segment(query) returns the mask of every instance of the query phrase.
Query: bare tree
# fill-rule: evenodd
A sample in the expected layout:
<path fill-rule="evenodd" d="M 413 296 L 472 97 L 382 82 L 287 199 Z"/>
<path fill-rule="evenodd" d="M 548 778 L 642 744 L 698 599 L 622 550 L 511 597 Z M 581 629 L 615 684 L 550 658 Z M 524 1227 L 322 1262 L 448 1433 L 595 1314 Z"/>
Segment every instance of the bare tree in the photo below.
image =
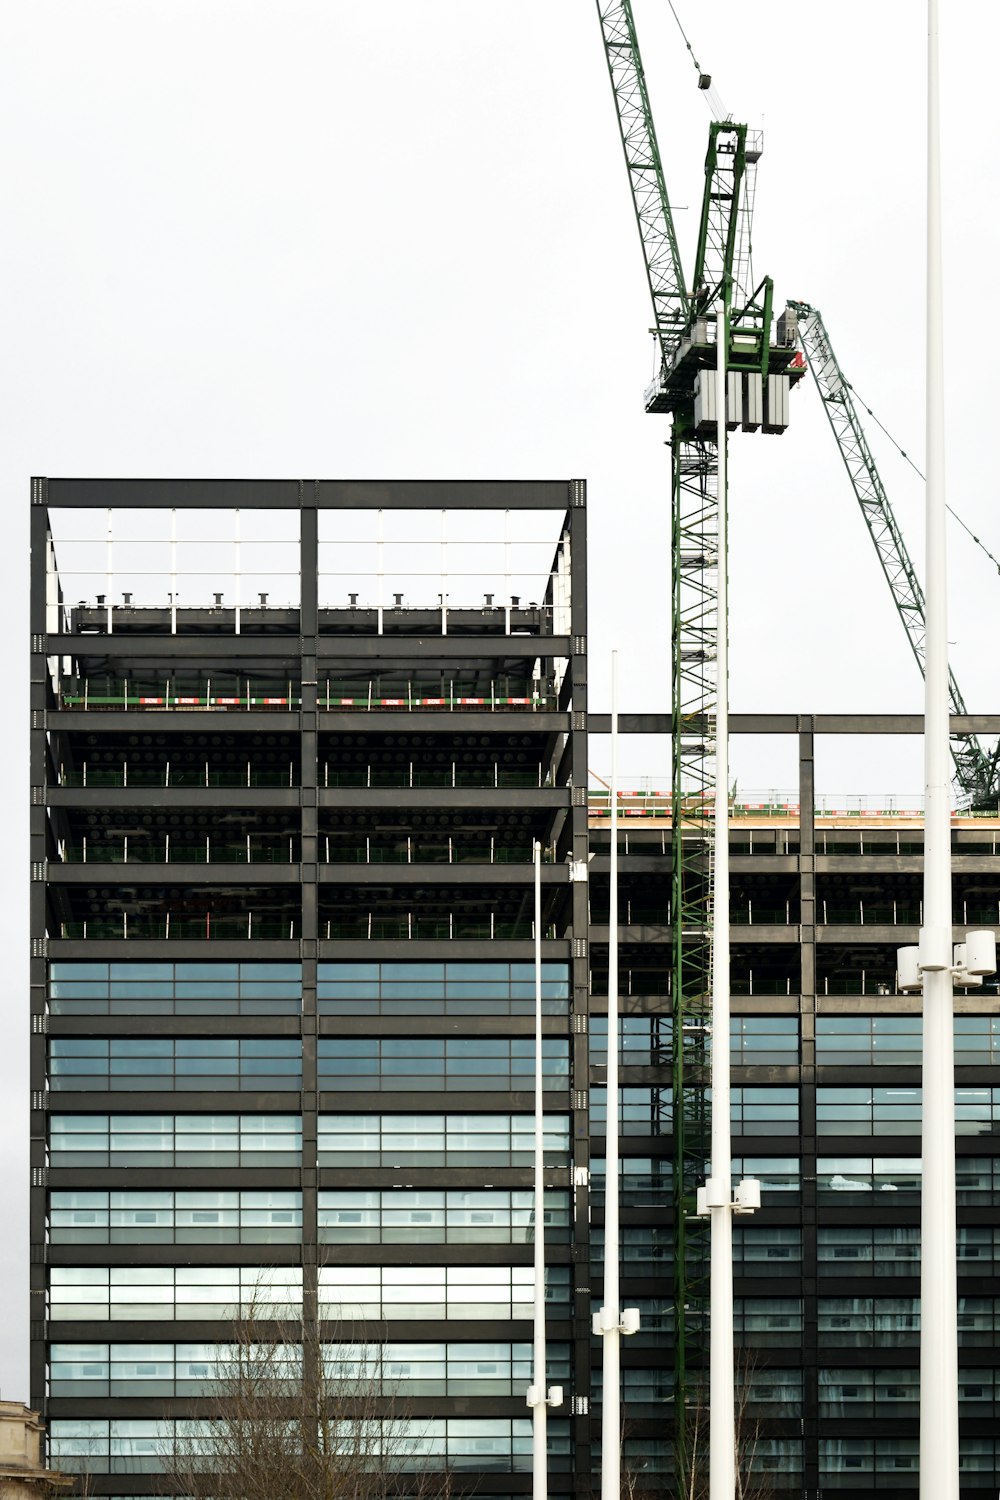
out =
<path fill-rule="evenodd" d="M 735 1500 L 774 1500 L 774 1485 L 771 1475 L 759 1468 L 758 1453 L 761 1436 L 761 1424 L 750 1415 L 753 1377 L 756 1369 L 756 1361 L 750 1352 L 743 1350 L 736 1369 L 735 1402 L 736 1486 Z M 707 1410 L 698 1402 L 685 1417 L 688 1423 L 689 1470 L 686 1487 L 682 1500 L 709 1500 L 709 1427 Z"/>
<path fill-rule="evenodd" d="M 234 1325 L 233 1337 L 196 1421 L 178 1422 L 172 1451 L 164 1453 L 164 1468 L 174 1490 L 195 1500 L 378 1500 L 400 1494 L 432 1497 L 450 1493 L 447 1474 L 431 1472 L 427 1464 L 445 1464 L 421 1452 L 421 1423 L 411 1421 L 386 1372 L 382 1347 L 367 1343 L 326 1345 L 283 1327 L 276 1341 L 273 1322 L 265 1328 L 253 1310 Z"/>
<path fill-rule="evenodd" d="M 647 1474 L 633 1463 L 623 1460 L 621 1480 L 621 1500 L 647 1500 L 653 1496 L 662 1497 L 665 1489 L 673 1500 L 709 1500 L 709 1464 L 708 1411 L 703 1401 L 696 1401 L 684 1410 L 675 1412 L 676 1420 L 684 1424 L 688 1461 L 687 1474 L 677 1477 L 668 1488 L 660 1474 Z M 735 1409 L 736 1471 L 735 1500 L 774 1500 L 775 1491 L 772 1476 L 760 1468 L 758 1451 L 761 1438 L 761 1424 L 750 1415 L 753 1377 L 756 1365 L 752 1355 L 746 1355 L 740 1362 L 736 1372 Z M 622 1426 L 623 1453 L 632 1434 L 627 1421 Z"/>

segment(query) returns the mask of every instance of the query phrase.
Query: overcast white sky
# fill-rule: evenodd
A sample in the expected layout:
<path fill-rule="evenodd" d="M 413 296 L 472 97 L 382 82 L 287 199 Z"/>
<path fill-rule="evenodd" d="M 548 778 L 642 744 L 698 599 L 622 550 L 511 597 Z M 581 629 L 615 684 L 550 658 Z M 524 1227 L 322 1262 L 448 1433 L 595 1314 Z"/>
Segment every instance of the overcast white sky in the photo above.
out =
<path fill-rule="evenodd" d="M 9 662 L 8 727 L 0 745 L 9 804 L 4 926 L 9 991 L 4 1019 L 3 1208 L 0 1385 L 5 1398 L 26 1396 L 25 1236 L 27 527 L 29 475 L 587 477 L 590 495 L 592 707 L 606 708 L 610 650 L 620 650 L 622 709 L 666 707 L 669 693 L 666 419 L 645 417 L 640 399 L 653 367 L 646 288 L 593 0 L 221 0 L 0 0 L 0 287 L 0 477 L 7 511 L 1 601 Z M 775 276 L 776 292 L 820 305 L 849 380 L 918 456 L 923 444 L 923 6 L 908 0 L 842 0 L 835 8 L 790 1 L 680 0 L 693 47 L 736 117 L 766 128 L 757 195 L 756 266 Z M 813 388 L 794 396 L 792 429 L 784 438 L 738 437 L 731 444 L 732 706 L 784 711 L 918 710 L 920 683 Z M 1000 39 L 997 9 L 956 0 L 943 7 L 950 501 L 998 552 L 993 453 L 995 412 L 982 337 L 997 247 L 992 65 Z M 685 259 L 689 265 L 709 116 L 664 0 L 634 0 L 646 67 Z M 992 566 L 957 533 L 951 550 L 953 665 L 972 709 L 993 708 L 1000 583 Z M 820 751 L 820 790 L 911 793 L 921 786 L 919 743 Z M 784 746 L 735 748 L 736 771 L 745 787 L 791 786 L 794 766 Z M 902 463 L 876 444 L 901 524 L 919 558 L 922 494 Z M 665 776 L 662 746 L 630 755 L 630 770 Z"/>

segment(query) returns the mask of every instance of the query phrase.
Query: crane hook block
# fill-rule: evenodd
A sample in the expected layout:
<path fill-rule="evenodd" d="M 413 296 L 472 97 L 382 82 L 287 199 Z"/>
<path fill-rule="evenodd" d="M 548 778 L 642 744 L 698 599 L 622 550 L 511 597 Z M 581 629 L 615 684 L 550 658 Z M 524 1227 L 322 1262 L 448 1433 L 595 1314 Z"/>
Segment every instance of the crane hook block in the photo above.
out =
<path fill-rule="evenodd" d="M 698 88 L 704 91 L 710 89 L 712 81 L 711 75 L 704 73 L 699 73 L 698 82 Z"/>

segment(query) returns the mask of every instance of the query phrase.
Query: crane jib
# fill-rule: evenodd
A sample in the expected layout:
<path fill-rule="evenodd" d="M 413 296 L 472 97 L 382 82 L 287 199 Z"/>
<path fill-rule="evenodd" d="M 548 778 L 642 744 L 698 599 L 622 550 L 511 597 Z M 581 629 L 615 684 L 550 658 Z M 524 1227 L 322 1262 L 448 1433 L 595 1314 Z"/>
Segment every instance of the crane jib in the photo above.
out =
<path fill-rule="evenodd" d="M 798 317 L 802 346 L 901 621 L 916 662 L 924 676 L 925 596 L 892 508 L 853 399 L 851 386 L 842 373 L 820 311 L 805 302 L 790 303 Z M 955 778 L 964 800 L 995 803 L 1000 789 L 998 762 L 999 748 L 987 752 L 975 734 L 969 733 L 951 739 Z M 948 674 L 951 713 L 966 716 L 967 707 L 951 668 Z"/>

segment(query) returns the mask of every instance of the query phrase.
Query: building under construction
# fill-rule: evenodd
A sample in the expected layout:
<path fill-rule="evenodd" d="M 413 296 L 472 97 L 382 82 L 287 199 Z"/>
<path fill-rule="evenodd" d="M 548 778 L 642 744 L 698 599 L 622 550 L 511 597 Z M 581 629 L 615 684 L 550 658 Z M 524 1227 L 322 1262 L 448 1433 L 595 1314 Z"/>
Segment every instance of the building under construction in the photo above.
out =
<path fill-rule="evenodd" d="M 588 785 L 588 736 L 608 733 L 609 717 L 587 702 L 586 497 L 584 483 L 115 481 L 35 480 L 32 497 L 32 1405 L 48 1424 L 52 1463 L 85 1477 L 90 1495 L 147 1496 L 171 1487 L 169 1450 L 231 1378 L 235 1319 L 251 1314 L 257 1339 L 280 1343 L 292 1383 L 306 1347 L 324 1351 L 329 1390 L 375 1368 L 373 1400 L 394 1434 L 400 1493 L 438 1473 L 484 1497 L 522 1496 L 531 1490 L 532 1140 L 534 961 L 532 840 L 542 843 L 548 1375 L 567 1395 L 548 1422 L 552 1494 L 590 1496 L 599 1464 L 601 1346 L 590 1333 L 602 1286 L 609 872 L 608 793 Z M 813 759 L 818 735 L 920 733 L 919 719 L 737 715 L 732 732 L 798 737 L 798 793 L 782 804 L 731 807 L 734 1170 L 762 1181 L 762 1209 L 735 1227 L 740 1455 L 760 1494 L 916 1493 L 920 1143 L 920 999 L 897 992 L 896 948 L 914 941 L 920 920 L 920 810 L 814 812 Z M 689 913 L 707 876 L 705 830 L 668 790 L 620 794 L 622 1301 L 641 1310 L 641 1330 L 623 1344 L 624 1465 L 635 1487 L 663 1494 L 702 1465 L 707 1249 L 692 1200 L 705 1159 L 708 996 L 677 986 L 679 940 L 689 983 L 706 935 L 676 910 L 678 863 Z M 1000 1261 L 1000 1020 L 993 981 L 956 999 L 963 1495 L 994 1495 L 998 1465 Z M 955 929 L 1000 927 L 997 809 L 954 818 Z M 664 732 L 667 719 L 625 715 L 623 734 Z M 955 726 L 997 733 L 1000 715 Z"/>

